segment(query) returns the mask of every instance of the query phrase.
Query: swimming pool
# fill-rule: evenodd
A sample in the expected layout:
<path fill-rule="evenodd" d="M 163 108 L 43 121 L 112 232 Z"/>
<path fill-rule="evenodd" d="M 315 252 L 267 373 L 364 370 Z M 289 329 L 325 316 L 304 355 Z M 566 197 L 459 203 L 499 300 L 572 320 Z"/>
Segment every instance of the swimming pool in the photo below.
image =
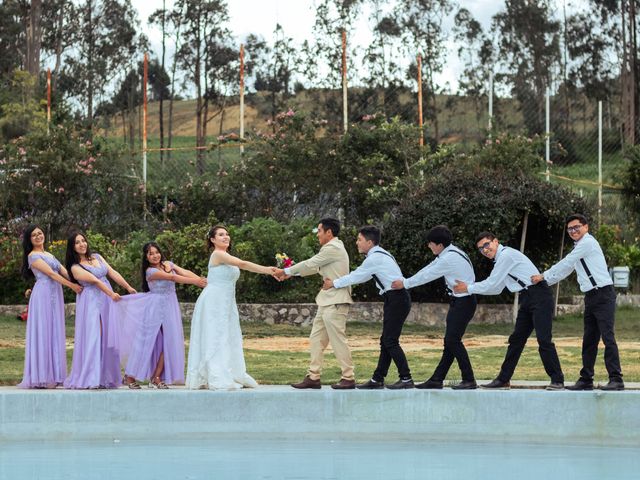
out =
<path fill-rule="evenodd" d="M 234 392 L 173 390 L 167 391 L 24 391 L 0 387 L 0 478 L 91 479 L 95 478 L 258 479 L 489 479 L 502 478 L 569 479 L 638 478 L 640 437 L 640 392 L 549 392 L 537 390 L 489 391 L 356 391 L 338 392 L 327 389 L 299 392 L 283 385 Z"/>
<path fill-rule="evenodd" d="M 437 443 L 403 440 L 390 441 L 358 439 L 342 440 L 312 439 L 275 439 L 265 436 L 248 438 L 229 438 L 198 440 L 167 440 L 104 442 L 57 442 L 3 445 L 0 454 L 0 478 L 19 479 L 83 480 L 128 478 L 145 479 L 352 479 L 479 479 L 516 478 L 520 480 L 537 479 L 637 479 L 640 466 L 636 448 L 628 447 L 611 447 L 442 442 Z"/>

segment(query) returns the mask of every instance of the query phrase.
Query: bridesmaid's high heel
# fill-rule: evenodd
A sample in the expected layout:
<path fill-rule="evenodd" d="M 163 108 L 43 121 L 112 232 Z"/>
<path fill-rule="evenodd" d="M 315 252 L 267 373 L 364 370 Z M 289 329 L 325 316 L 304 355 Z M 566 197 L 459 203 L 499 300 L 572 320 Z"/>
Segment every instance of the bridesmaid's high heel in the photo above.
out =
<path fill-rule="evenodd" d="M 129 389 L 141 389 L 141 387 L 139 383 L 138 383 L 134 378 L 132 382 L 127 379 L 132 378 L 125 375 L 124 375 L 122 381 L 123 385 L 127 385 Z"/>
<path fill-rule="evenodd" d="M 148 387 L 152 389 L 169 389 L 165 382 L 162 381 L 160 377 L 154 377 L 149 383 Z"/>

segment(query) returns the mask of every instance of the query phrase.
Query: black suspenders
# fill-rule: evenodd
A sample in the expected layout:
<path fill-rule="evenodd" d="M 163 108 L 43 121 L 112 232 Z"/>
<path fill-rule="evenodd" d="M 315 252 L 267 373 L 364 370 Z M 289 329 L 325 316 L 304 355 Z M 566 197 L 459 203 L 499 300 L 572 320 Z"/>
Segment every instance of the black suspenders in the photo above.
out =
<path fill-rule="evenodd" d="M 452 249 L 450 251 L 459 255 L 467 261 L 473 270 L 473 266 L 469 258 L 463 253 L 459 251 Z"/>
<path fill-rule="evenodd" d="M 580 261 L 591 283 L 594 288 L 597 288 L 597 284 L 594 279 L 592 274 L 587 266 L 586 262 L 585 262 L 584 258 L 581 258 Z"/>
<path fill-rule="evenodd" d="M 372 277 L 380 290 L 384 291 L 385 289 L 378 277 L 374 274 L 372 274 Z M 388 253 L 380 250 L 378 250 L 372 253 L 378 253 L 383 254 L 388 256 L 389 257 L 397 264 L 394 257 Z"/>
<path fill-rule="evenodd" d="M 521 280 L 515 276 L 511 274 L 508 274 L 508 276 L 512 278 L 515 281 L 524 289 L 528 288 L 527 287 L 527 285 Z"/>

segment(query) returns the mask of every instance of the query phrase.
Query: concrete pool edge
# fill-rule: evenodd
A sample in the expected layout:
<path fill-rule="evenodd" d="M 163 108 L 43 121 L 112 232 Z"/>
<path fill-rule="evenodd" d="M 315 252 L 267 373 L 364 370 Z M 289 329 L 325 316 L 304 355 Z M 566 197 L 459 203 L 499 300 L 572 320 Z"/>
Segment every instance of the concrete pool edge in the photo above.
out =
<path fill-rule="evenodd" d="M 0 389 L 0 442 L 64 440 L 121 440 L 147 438 L 196 438 L 257 435 L 278 438 L 314 437 L 331 439 L 356 438 L 437 441 L 545 443 L 620 446 L 640 446 L 640 391 L 608 392 L 551 392 L 529 389 L 505 391 L 480 390 L 463 392 L 446 389 L 439 391 L 334 391 L 329 388 L 312 391 L 294 391 L 288 386 L 262 386 L 256 389 L 237 391 L 192 391 L 176 388 L 167 391 L 145 390 L 85 391 Z"/>

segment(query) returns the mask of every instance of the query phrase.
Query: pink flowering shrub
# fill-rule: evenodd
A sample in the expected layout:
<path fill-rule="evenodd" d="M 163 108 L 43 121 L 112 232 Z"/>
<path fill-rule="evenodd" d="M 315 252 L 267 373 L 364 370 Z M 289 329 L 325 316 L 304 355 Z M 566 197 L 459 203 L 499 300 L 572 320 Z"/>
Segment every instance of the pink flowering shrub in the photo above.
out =
<path fill-rule="evenodd" d="M 38 130 L 10 141 L 0 151 L 0 222 L 14 229 L 31 222 L 39 223 L 54 233 L 66 233 L 69 226 L 77 226 L 84 229 L 91 225 L 112 229 L 129 229 L 133 226 L 140 210 L 133 195 L 137 181 L 131 177 L 130 159 L 99 138 L 94 141 L 85 139 L 85 133 L 67 125 L 58 125 L 51 128 L 49 133 Z M 133 224 L 126 218 L 133 218 Z"/>

